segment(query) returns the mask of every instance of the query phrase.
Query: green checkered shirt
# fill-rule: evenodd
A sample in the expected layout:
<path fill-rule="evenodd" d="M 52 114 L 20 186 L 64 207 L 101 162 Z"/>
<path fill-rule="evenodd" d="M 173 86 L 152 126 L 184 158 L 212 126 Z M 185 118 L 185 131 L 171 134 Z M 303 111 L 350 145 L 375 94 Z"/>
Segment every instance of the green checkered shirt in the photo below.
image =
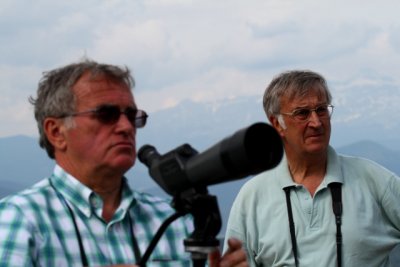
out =
<path fill-rule="evenodd" d="M 50 266 L 54 267 L 71 266 L 82 266 L 81 255 L 77 236 L 71 216 L 66 205 L 71 207 L 82 239 L 82 243 L 90 266 L 108 266 L 116 264 L 132 264 L 136 262 L 133 250 L 130 226 L 133 225 L 133 232 L 142 255 L 143 255 L 155 233 L 164 220 L 174 213 L 168 202 L 152 196 L 131 190 L 125 178 L 120 205 L 111 221 L 107 223 L 101 218 L 102 208 L 102 199 L 96 194 L 67 173 L 57 165 L 51 177 L 43 180 L 32 187 L 18 194 L 7 197 L 0 201 L 0 267 L 11 266 Z M 191 266 L 190 255 L 184 252 L 183 241 L 193 229 L 191 218 L 187 217 L 178 219 L 171 224 L 158 243 L 148 262 L 148 266 Z M 129 224 L 128 215 L 133 223 Z"/>

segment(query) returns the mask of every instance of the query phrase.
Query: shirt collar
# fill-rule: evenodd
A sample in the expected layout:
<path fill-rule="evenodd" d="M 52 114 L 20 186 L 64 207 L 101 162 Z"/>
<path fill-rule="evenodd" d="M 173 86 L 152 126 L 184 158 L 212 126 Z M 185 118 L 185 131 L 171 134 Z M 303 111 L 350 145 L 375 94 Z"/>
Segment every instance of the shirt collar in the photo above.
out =
<path fill-rule="evenodd" d="M 298 186 L 298 184 L 294 182 L 291 176 L 288 165 L 286 156 L 285 153 L 279 165 L 276 167 L 277 175 L 281 177 L 280 180 L 281 185 L 282 189 L 285 188 L 290 187 L 294 187 Z"/>
<path fill-rule="evenodd" d="M 335 151 L 330 145 L 328 148 L 328 157 L 327 172 L 325 176 L 324 182 L 328 185 L 331 183 L 336 182 L 343 184 L 344 182 L 343 174 L 341 169 L 340 162 L 338 155 Z"/>
<path fill-rule="evenodd" d="M 51 183 L 55 189 L 68 203 L 70 203 L 82 212 L 85 216 L 90 217 L 95 210 L 101 210 L 103 205 L 101 197 L 88 187 L 80 182 L 80 181 L 68 173 L 60 166 L 57 163 L 50 179 Z M 114 216 L 123 218 L 131 206 L 136 203 L 134 193 L 130 187 L 125 177 L 123 177 L 122 190 L 122 196 L 120 205 Z"/>
<path fill-rule="evenodd" d="M 340 165 L 338 156 L 334 149 L 330 145 L 328 148 L 328 156 L 327 171 L 324 178 L 322 182 L 322 186 L 327 186 L 331 183 L 336 182 L 343 184 L 344 182 L 343 176 Z M 282 189 L 288 187 L 296 187 L 300 184 L 295 183 L 292 178 L 289 170 L 286 156 L 284 155 L 280 163 L 276 168 L 276 175 L 279 176 L 281 187 Z"/>

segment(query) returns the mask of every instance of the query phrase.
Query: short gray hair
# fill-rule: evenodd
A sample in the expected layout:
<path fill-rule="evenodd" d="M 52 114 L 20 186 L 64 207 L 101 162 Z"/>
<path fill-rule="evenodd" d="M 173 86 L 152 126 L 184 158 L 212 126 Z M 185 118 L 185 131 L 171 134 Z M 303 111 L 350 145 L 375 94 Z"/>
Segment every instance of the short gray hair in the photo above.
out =
<path fill-rule="evenodd" d="M 89 59 L 83 59 L 81 62 L 74 63 L 43 73 L 43 76 L 39 82 L 36 98 L 30 96 L 29 101 L 34 107 L 34 113 L 39 132 L 39 145 L 46 150 L 49 157 L 54 159 L 54 147 L 49 141 L 44 131 L 44 120 L 49 117 L 59 117 L 65 114 L 74 112 L 76 107 L 76 100 L 72 88 L 84 73 L 90 72 L 92 76 L 105 75 L 126 84 L 128 88 L 133 89 L 135 83 L 128 67 L 121 67 L 113 65 L 101 64 Z"/>
<path fill-rule="evenodd" d="M 263 98 L 263 107 L 267 117 L 279 115 L 280 111 L 281 97 L 286 96 L 290 98 L 301 97 L 307 94 L 311 90 L 320 90 L 319 94 L 326 96 L 328 104 L 331 104 L 332 97 L 325 79 L 323 76 L 315 72 L 306 70 L 292 70 L 284 72 L 273 78 L 273 79 L 266 89 Z M 317 88 L 313 87 L 315 84 L 322 85 Z"/>

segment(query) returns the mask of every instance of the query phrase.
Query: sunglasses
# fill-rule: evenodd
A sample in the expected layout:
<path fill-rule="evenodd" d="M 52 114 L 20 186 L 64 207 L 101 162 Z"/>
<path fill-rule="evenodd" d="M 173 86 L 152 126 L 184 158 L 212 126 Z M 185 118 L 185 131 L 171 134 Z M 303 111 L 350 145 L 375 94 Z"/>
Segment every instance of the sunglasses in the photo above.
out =
<path fill-rule="evenodd" d="M 130 107 L 128 107 L 124 110 L 120 110 L 120 107 L 113 105 L 102 105 L 97 108 L 85 111 L 73 113 L 65 114 L 57 117 L 62 118 L 73 116 L 92 115 L 100 122 L 104 124 L 115 124 L 120 118 L 121 114 L 125 114 L 125 115 L 133 126 L 136 128 L 140 128 L 145 127 L 148 116 L 145 111 Z"/>

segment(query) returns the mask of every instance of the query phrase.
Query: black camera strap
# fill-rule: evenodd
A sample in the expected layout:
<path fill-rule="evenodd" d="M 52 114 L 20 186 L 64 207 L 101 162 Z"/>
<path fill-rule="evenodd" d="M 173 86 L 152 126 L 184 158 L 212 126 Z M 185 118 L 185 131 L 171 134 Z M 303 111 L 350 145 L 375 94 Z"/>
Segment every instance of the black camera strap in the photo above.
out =
<path fill-rule="evenodd" d="M 331 191 L 333 212 L 335 216 L 336 228 L 336 234 L 337 256 L 337 266 L 341 267 L 342 257 L 342 239 L 341 224 L 342 206 L 342 202 L 341 183 L 333 182 L 328 185 Z M 295 227 L 294 223 L 291 203 L 290 198 L 290 191 L 293 186 L 289 187 L 282 189 L 285 191 L 287 208 L 288 214 L 290 234 L 291 235 L 292 249 L 295 260 L 295 266 L 298 267 L 299 265 L 297 246 L 297 243 L 295 233 Z"/>

